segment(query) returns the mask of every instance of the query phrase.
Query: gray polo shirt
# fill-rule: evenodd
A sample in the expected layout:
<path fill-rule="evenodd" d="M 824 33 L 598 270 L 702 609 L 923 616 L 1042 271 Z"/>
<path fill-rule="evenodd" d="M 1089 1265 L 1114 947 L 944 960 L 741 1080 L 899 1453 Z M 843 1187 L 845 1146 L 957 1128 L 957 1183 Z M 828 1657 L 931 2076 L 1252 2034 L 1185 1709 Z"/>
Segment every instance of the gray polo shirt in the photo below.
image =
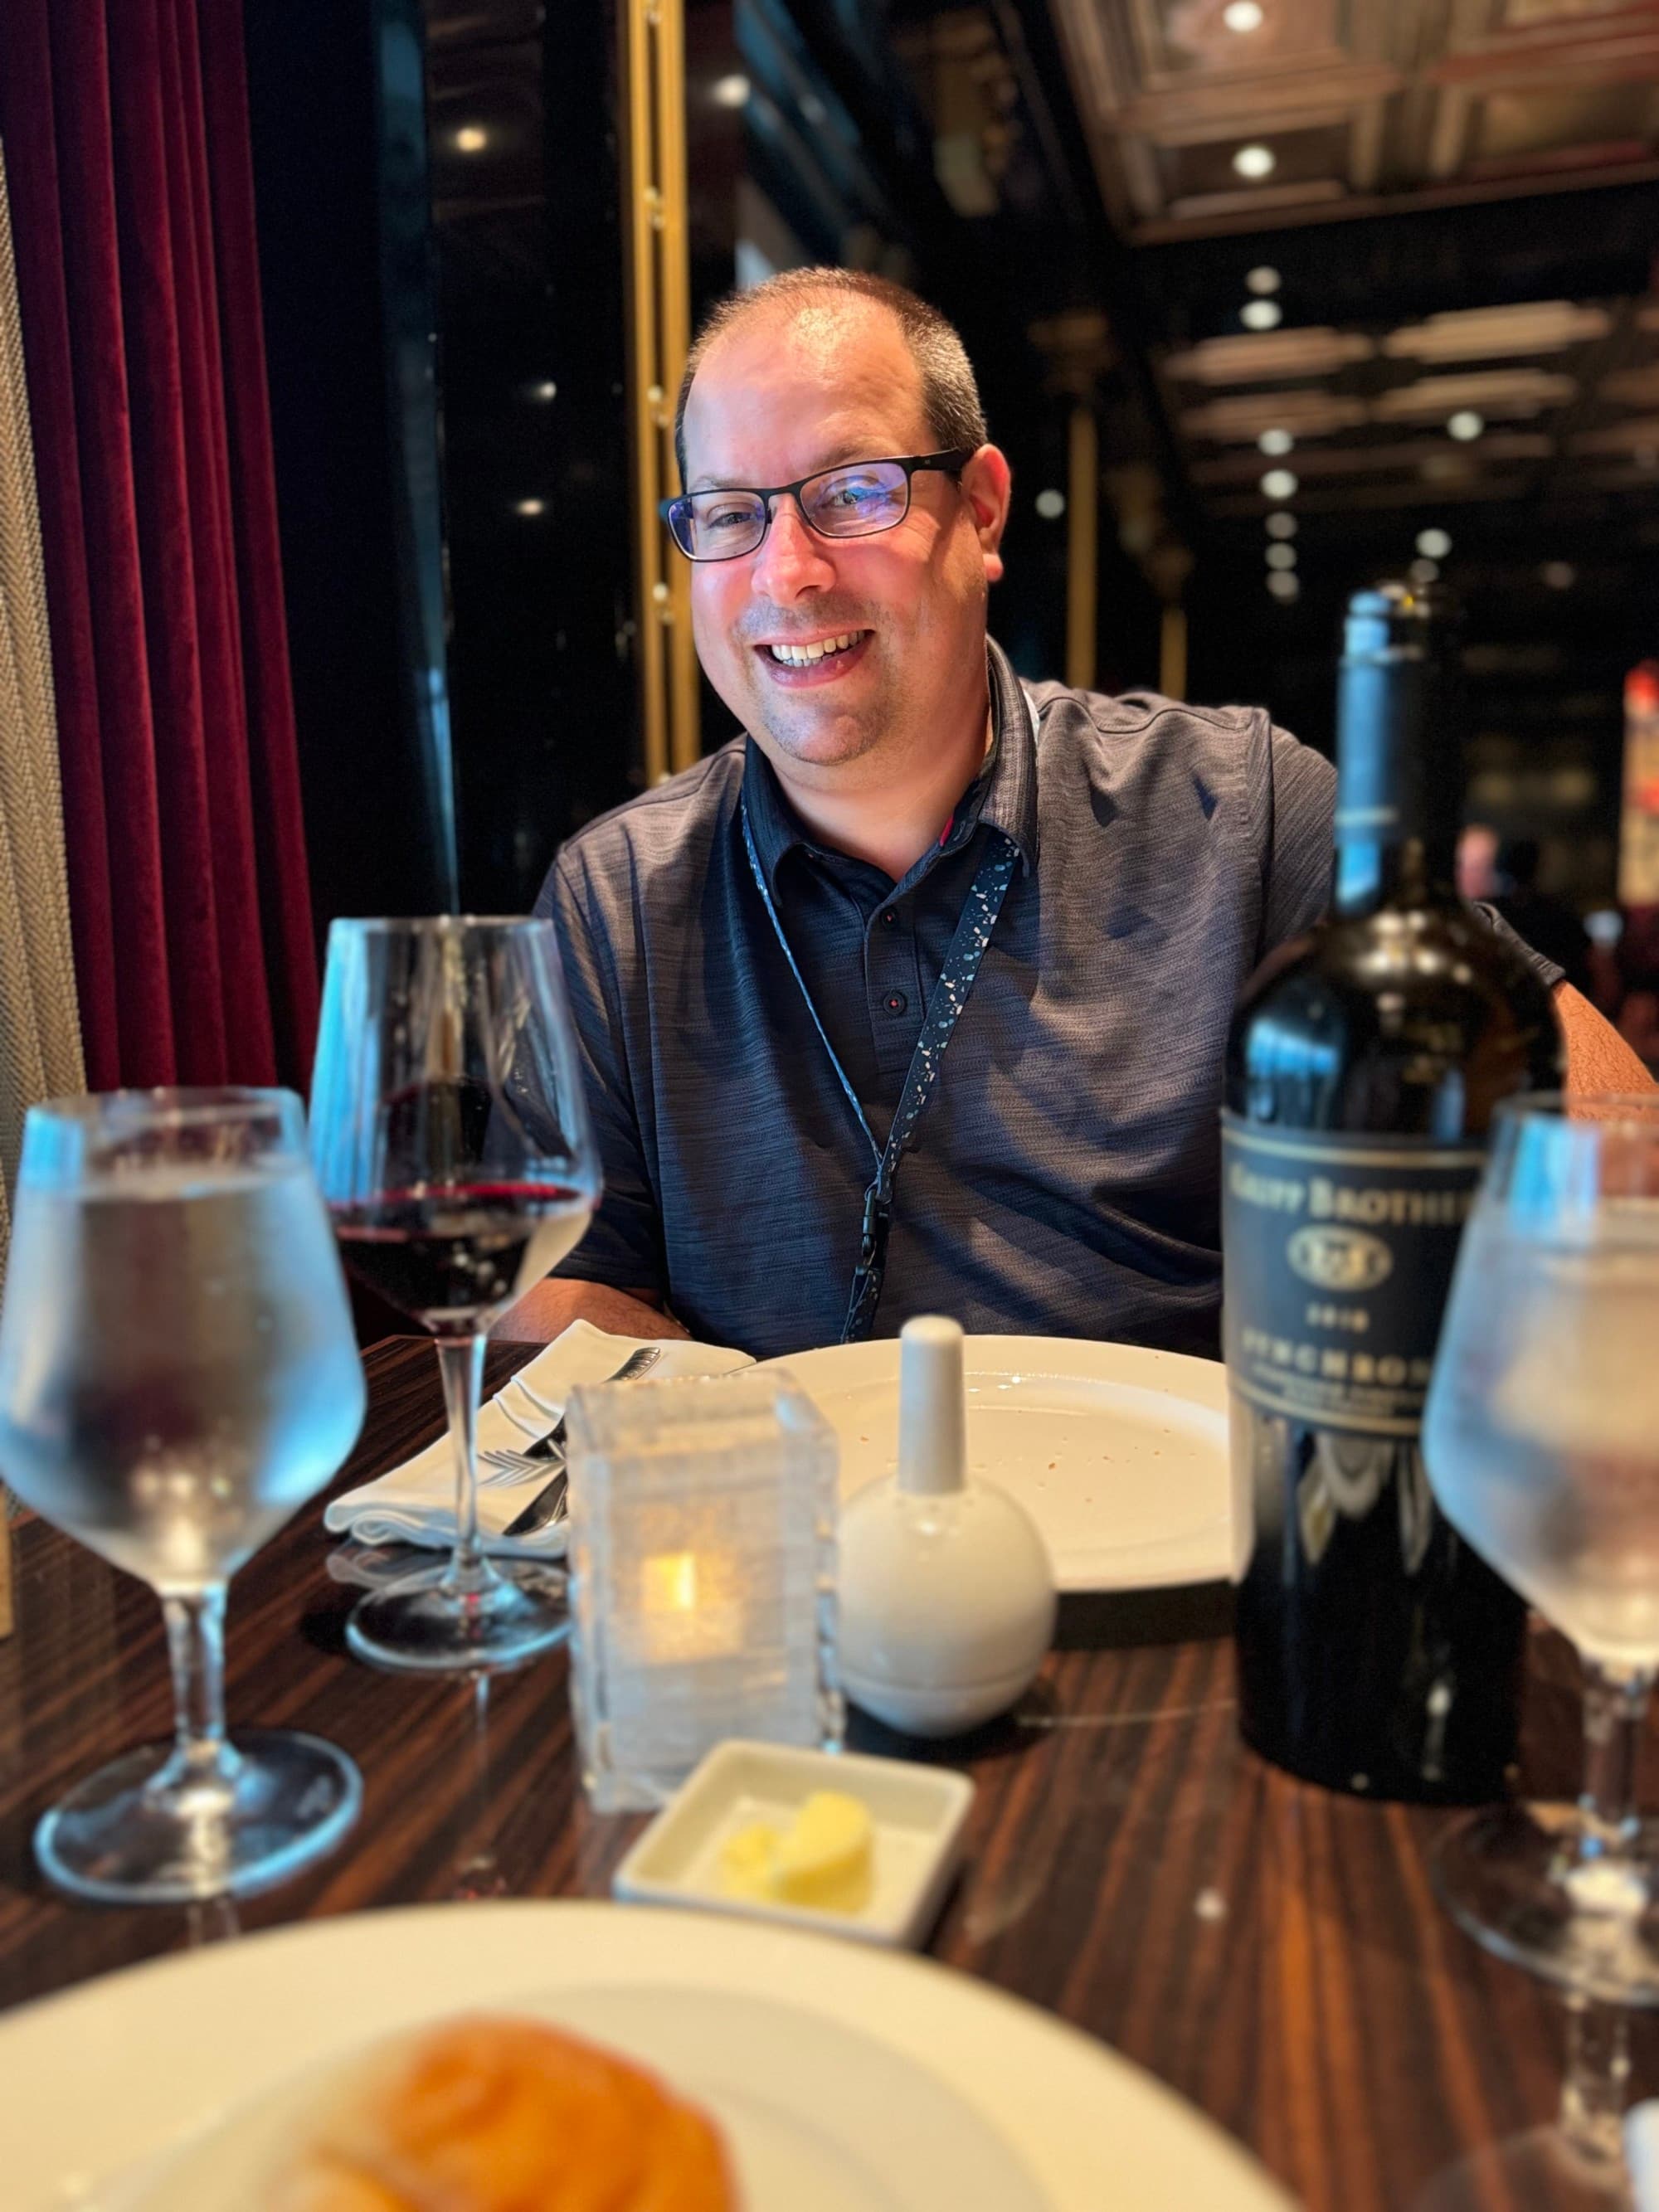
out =
<path fill-rule="evenodd" d="M 1334 771 L 1255 709 L 1197 709 L 1146 694 L 1109 698 L 1049 684 L 1022 688 L 996 647 L 989 648 L 994 750 L 939 842 L 901 879 L 811 842 L 760 750 L 744 738 L 580 831 L 558 853 L 537 907 L 557 926 L 606 1183 L 591 1233 L 558 1272 L 625 1289 L 655 1288 L 696 1336 L 768 1357 L 840 1339 L 874 1161 L 764 908 L 744 843 L 741 797 L 779 918 L 822 1022 L 878 1139 L 885 1141 L 933 982 L 993 829 L 1012 839 L 1020 862 L 914 1145 L 899 1165 L 878 1336 L 922 1310 L 951 1314 L 971 1331 L 1073 1335 L 1213 1350 L 1220 1291 L 1218 1119 L 1228 1023 L 1243 984 L 1265 954 L 1318 919 L 1329 896 Z"/>

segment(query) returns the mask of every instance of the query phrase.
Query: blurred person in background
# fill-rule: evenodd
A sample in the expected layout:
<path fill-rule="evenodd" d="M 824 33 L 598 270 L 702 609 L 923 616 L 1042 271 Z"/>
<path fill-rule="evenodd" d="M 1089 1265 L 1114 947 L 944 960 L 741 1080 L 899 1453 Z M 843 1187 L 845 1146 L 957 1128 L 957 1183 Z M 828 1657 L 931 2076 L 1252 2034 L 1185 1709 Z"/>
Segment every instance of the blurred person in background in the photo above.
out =
<path fill-rule="evenodd" d="M 1456 886 L 1461 897 L 1472 902 L 1494 901 L 1499 888 L 1498 868 L 1499 839 L 1496 829 L 1481 823 L 1471 823 L 1461 832 L 1455 858 Z"/>

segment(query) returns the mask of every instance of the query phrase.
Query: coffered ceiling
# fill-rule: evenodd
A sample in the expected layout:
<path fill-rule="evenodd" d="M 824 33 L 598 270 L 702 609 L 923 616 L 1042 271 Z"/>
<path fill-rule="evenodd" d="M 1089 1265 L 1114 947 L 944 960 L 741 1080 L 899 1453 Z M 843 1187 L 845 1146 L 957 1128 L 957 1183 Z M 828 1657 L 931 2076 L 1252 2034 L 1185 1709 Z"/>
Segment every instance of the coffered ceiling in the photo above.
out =
<path fill-rule="evenodd" d="M 1659 176 L 1659 8 L 1642 0 L 1052 0 L 1082 124 L 1104 200 L 1124 234 L 1139 243 L 1374 212 L 1386 207 Z"/>

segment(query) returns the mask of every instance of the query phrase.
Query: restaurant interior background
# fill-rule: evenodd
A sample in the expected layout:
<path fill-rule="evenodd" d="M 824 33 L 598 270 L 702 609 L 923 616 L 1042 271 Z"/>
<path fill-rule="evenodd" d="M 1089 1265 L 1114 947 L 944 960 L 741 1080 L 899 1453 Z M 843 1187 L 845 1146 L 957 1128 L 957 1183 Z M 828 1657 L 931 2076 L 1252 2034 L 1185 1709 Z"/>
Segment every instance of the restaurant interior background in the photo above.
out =
<path fill-rule="evenodd" d="M 263 286 L 291 645 L 318 909 L 519 908 L 570 827 L 730 734 L 690 661 L 682 590 L 643 496 L 661 452 L 648 388 L 684 322 L 734 282 L 823 259 L 911 282 L 959 321 L 1017 487 L 993 627 L 1025 673 L 1254 702 L 1328 750 L 1338 615 L 1346 593 L 1383 572 L 1441 570 L 1470 609 L 1471 814 L 1543 845 L 1543 880 L 1583 909 L 1614 899 L 1626 673 L 1659 646 L 1659 9 L 1571 0 L 688 0 L 683 27 L 642 0 L 252 0 L 246 15 Z"/>

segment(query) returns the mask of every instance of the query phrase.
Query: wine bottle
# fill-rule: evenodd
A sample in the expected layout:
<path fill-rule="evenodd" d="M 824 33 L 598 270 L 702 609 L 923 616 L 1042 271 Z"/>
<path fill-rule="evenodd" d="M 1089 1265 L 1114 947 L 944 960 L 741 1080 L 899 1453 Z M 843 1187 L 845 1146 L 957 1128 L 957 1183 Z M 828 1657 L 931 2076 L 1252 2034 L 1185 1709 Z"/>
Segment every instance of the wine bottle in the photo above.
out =
<path fill-rule="evenodd" d="M 1340 680 L 1334 911 L 1311 933 L 1272 955 L 1246 988 L 1229 1037 L 1223 1132 L 1224 1309 L 1239 1565 L 1237 1631 L 1242 1730 L 1253 1747 L 1291 1772 L 1331 1787 L 1389 1798 L 1467 1802 L 1500 1794 L 1515 1743 L 1523 1607 L 1438 1513 L 1420 1459 L 1419 1425 L 1457 1244 L 1477 1185 L 1491 1113 L 1507 1094 L 1559 1085 L 1560 1040 L 1545 986 L 1522 957 L 1456 895 L 1454 869 L 1462 784 L 1456 620 L 1445 597 L 1389 583 L 1351 599 Z"/>

